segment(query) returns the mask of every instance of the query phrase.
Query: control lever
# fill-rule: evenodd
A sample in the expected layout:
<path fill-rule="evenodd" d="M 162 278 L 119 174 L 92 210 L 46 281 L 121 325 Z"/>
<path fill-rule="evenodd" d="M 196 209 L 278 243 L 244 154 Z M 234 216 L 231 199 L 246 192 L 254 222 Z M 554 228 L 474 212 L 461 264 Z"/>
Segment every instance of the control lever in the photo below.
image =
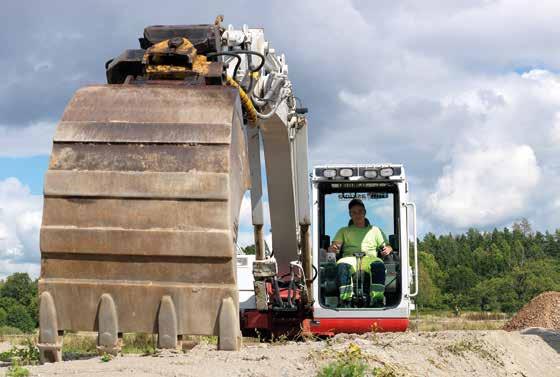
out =
<path fill-rule="evenodd" d="M 357 266 L 356 271 L 356 295 L 355 299 L 356 303 L 356 306 L 361 307 L 365 306 L 366 302 L 364 298 L 363 287 L 362 264 L 362 259 L 366 254 L 363 252 L 356 252 L 352 254 L 356 257 Z"/>

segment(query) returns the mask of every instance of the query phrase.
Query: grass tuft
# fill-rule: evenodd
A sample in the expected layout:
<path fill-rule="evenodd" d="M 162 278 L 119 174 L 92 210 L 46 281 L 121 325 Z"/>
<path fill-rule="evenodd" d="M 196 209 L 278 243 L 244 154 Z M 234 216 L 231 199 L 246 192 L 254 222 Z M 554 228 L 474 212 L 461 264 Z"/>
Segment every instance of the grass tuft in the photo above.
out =
<path fill-rule="evenodd" d="M 122 354 L 134 354 L 151 355 L 156 352 L 156 337 L 154 334 L 140 333 L 133 333 L 129 334 L 125 334 L 123 338 Z"/>
<path fill-rule="evenodd" d="M 375 359 L 383 365 L 381 366 L 370 368 L 368 361 L 368 357 L 364 354 L 359 346 L 351 342 L 345 350 L 336 352 L 334 354 L 334 360 L 323 366 L 319 371 L 317 377 L 361 377 L 365 376 L 386 377 L 398 377 L 397 369 L 388 364 Z M 328 354 L 332 350 L 325 350 Z"/>
<path fill-rule="evenodd" d="M 64 360 L 71 360 L 96 356 L 98 353 L 96 346 L 97 346 L 97 337 L 92 334 L 82 334 L 69 333 L 65 334 L 62 348 L 63 356 Z"/>
<path fill-rule="evenodd" d="M 113 358 L 113 356 L 107 353 L 104 353 L 101 357 L 101 359 L 100 357 L 101 362 L 106 362 L 104 363 L 111 361 Z"/>
<path fill-rule="evenodd" d="M 495 351 L 494 353 L 487 350 L 483 343 L 476 340 L 463 339 L 451 344 L 444 347 L 445 351 L 457 356 L 461 357 L 465 357 L 469 353 L 474 354 L 483 359 L 494 362 L 500 365 L 503 365 L 503 361 L 502 361 L 497 357 Z"/>
<path fill-rule="evenodd" d="M 506 314 L 502 313 L 470 312 L 463 313 L 459 316 L 455 316 L 449 312 L 433 312 L 429 313 L 423 313 L 418 320 L 411 319 L 411 327 L 416 331 L 428 331 L 432 332 L 436 331 L 457 330 L 498 330 L 502 328 L 509 318 Z"/>
<path fill-rule="evenodd" d="M 6 373 L 6 377 L 28 377 L 30 373 L 28 369 L 21 366 L 17 358 L 12 359 L 12 365 L 7 369 Z"/>

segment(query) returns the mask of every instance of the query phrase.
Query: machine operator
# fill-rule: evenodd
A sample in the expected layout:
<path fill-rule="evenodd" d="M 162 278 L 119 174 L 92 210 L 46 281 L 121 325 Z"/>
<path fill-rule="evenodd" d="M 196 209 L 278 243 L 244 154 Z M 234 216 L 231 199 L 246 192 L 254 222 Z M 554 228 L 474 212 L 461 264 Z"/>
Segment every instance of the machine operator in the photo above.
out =
<path fill-rule="evenodd" d="M 334 253 L 342 252 L 342 256 L 337 262 L 337 272 L 339 292 L 339 307 L 351 307 L 352 303 L 353 291 L 352 275 L 357 271 L 357 259 L 354 253 L 359 252 L 366 253 L 361 259 L 361 268 L 371 281 L 369 291 L 370 307 L 380 307 L 384 305 L 385 278 L 385 266 L 381 258 L 376 255 L 379 249 L 379 256 L 384 258 L 394 251 L 387 241 L 386 237 L 380 228 L 371 225 L 366 217 L 366 211 L 364 203 L 359 199 L 352 199 L 348 205 L 350 218 L 349 225 L 338 230 L 327 252 Z"/>

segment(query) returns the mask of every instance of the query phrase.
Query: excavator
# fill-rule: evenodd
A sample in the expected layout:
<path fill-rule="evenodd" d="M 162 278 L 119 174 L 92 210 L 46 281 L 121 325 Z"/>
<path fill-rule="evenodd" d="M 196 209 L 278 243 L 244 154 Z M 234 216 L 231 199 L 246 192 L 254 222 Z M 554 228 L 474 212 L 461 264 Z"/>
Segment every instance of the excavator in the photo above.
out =
<path fill-rule="evenodd" d="M 62 341 L 66 331 L 94 331 L 99 352 L 117 354 L 123 345 L 123 332 L 157 333 L 157 348 L 175 349 L 190 335 L 217 335 L 219 350 L 239 350 L 243 334 L 312 334 L 327 336 L 340 332 L 405 331 L 418 289 L 415 205 L 408 201 L 408 185 L 402 164 L 353 164 L 316 166 L 308 173 L 308 112 L 296 95 L 289 79 L 286 58 L 267 41 L 261 28 L 223 26 L 220 15 L 213 24 L 145 27 L 139 48 L 127 50 L 105 64 L 107 84 L 82 87 L 71 98 L 55 131 L 49 166 L 44 183 L 44 208 L 40 236 L 41 258 L 39 321 L 39 346 L 41 362 L 62 361 Z M 355 197 L 362 200 L 378 226 L 383 229 L 393 250 L 385 264 L 384 305 L 371 306 L 366 295 L 371 278 L 358 268 L 353 277 L 355 298 L 350 306 L 342 306 L 338 299 L 336 259 L 325 252 L 336 229 L 348 221 L 345 205 Z M 249 188 L 256 254 L 238 253 L 237 242 L 241 201 Z M 263 203 L 267 193 L 272 237 L 271 251 L 265 241 Z M 263 174 L 266 178 L 266 194 L 263 188 Z"/>

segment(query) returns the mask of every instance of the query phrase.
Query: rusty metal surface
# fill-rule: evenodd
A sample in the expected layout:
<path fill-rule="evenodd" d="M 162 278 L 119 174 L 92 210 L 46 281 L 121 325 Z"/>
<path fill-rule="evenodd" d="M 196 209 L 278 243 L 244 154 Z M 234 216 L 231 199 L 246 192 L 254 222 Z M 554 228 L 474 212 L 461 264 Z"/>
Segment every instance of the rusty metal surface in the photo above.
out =
<path fill-rule="evenodd" d="M 160 125 L 179 124 L 231 125 L 238 107 L 233 104 L 238 101 L 238 92 L 232 89 L 227 89 L 219 87 L 205 87 L 189 88 L 179 83 L 172 85 L 114 85 L 90 86 L 79 89 L 69 103 L 62 117 L 61 122 L 108 123 L 126 123 L 133 127 L 137 124 L 141 126 L 147 124 Z"/>
<path fill-rule="evenodd" d="M 45 176 L 44 189 L 44 195 L 49 196 L 105 197 L 150 198 L 227 200 L 229 195 L 228 174 L 222 173 L 190 172 L 186 173 L 164 172 L 132 172 L 110 171 L 74 171 L 48 170 Z"/>
<path fill-rule="evenodd" d="M 97 228 L 102 227 L 113 228 L 122 227 L 128 229 L 153 229 L 157 228 L 183 230 L 210 229 L 218 229 L 227 230 L 232 226 L 224 215 L 228 210 L 227 201 L 201 201 L 189 200 L 183 201 L 161 200 L 127 200 L 104 198 L 106 199 L 66 198 L 47 197 L 44 202 L 44 213 L 43 224 L 51 226 L 70 226 L 78 228 Z"/>
<path fill-rule="evenodd" d="M 57 252 L 83 254 L 98 254 L 141 255 L 196 256 L 202 254 L 209 257 L 226 257 L 231 255 L 232 241 L 232 235 L 230 231 L 203 230 L 193 231 L 161 230 L 113 229 L 109 228 L 88 229 L 69 227 L 56 227 L 45 225 L 42 229 L 40 240 L 42 252 L 53 253 Z"/>
<path fill-rule="evenodd" d="M 168 143 L 172 144 L 181 143 L 225 144 L 229 144 L 231 127 L 229 124 L 192 123 L 188 124 L 174 123 L 151 123 L 147 122 L 139 123 L 120 122 L 116 121 L 108 122 L 87 122 L 61 121 L 57 127 L 54 138 L 54 142 L 88 142 L 97 143 L 101 142 L 114 143 L 142 143 L 159 144 Z"/>
<path fill-rule="evenodd" d="M 53 170 L 116 171 L 137 171 L 178 172 L 198 171 L 216 173 L 227 173 L 229 153 L 229 145 L 188 145 L 183 144 L 177 145 L 145 145 L 141 148 L 135 145 L 125 144 L 113 145 L 80 144 L 55 144 L 51 156 L 49 168 Z"/>
<path fill-rule="evenodd" d="M 54 300 L 59 330 L 94 331 L 101 296 L 108 293 L 115 302 L 120 332 L 155 332 L 157 327 L 158 309 L 163 296 L 170 296 L 176 310 L 178 334 L 217 335 L 220 305 L 229 298 L 237 305 L 234 240 L 236 235 L 240 203 L 249 183 L 240 104 L 237 91 L 226 87 L 200 88 L 175 85 L 106 85 L 81 88 L 71 100 L 56 131 L 49 169 L 45 179 L 45 196 L 41 238 L 41 275 L 39 281 L 40 292 L 49 292 Z"/>

